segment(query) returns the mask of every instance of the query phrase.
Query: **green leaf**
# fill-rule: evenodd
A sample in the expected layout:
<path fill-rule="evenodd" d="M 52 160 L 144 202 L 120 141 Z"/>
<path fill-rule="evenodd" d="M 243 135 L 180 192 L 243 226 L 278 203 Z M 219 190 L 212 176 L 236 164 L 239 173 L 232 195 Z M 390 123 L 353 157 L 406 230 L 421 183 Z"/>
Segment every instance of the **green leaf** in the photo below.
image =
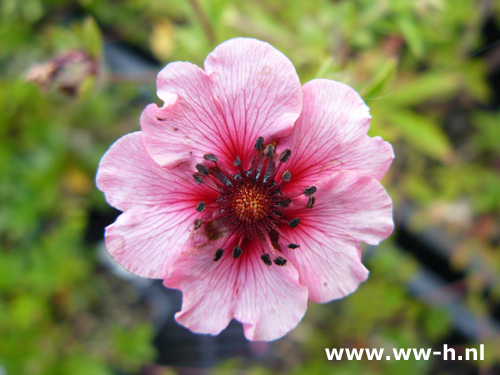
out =
<path fill-rule="evenodd" d="M 385 113 L 387 121 L 394 127 L 398 129 L 402 137 L 411 145 L 422 153 L 435 159 L 444 160 L 448 159 L 452 153 L 452 147 L 447 137 L 437 124 L 428 117 L 416 113 L 408 110 L 393 110 Z"/>
<path fill-rule="evenodd" d="M 94 358 L 89 358 L 89 356 L 80 355 L 76 355 L 66 359 L 61 365 L 61 373 L 76 375 L 87 375 L 91 374 L 96 375 L 111 375 L 112 371 L 107 368 L 106 364 L 102 363 Z"/>
<path fill-rule="evenodd" d="M 466 65 L 462 66 L 461 73 L 464 83 L 464 87 L 470 97 L 482 103 L 486 103 L 491 95 L 490 84 L 487 78 L 485 61 L 481 60 L 477 61 L 472 60 L 468 61 Z"/>
<path fill-rule="evenodd" d="M 86 48 L 90 55 L 98 60 L 102 56 L 103 46 L 103 41 L 101 32 L 95 20 L 91 17 L 87 17 L 84 21 L 83 26 L 83 40 Z"/>
<path fill-rule="evenodd" d="M 441 337 L 447 333 L 450 328 L 450 319 L 446 311 L 439 308 L 427 310 L 424 319 L 424 328 L 427 334 L 431 337 L 437 339 Z"/>
<path fill-rule="evenodd" d="M 407 106 L 420 104 L 430 100 L 438 100 L 443 101 L 447 100 L 455 95 L 460 86 L 460 77 L 453 73 L 448 73 L 438 70 L 438 71 L 426 73 L 419 78 L 411 77 L 409 81 L 410 83 L 403 84 L 400 88 L 395 90 L 391 96 L 390 100 L 395 103 Z"/>
<path fill-rule="evenodd" d="M 390 80 L 394 77 L 397 65 L 396 60 L 392 59 L 388 59 L 378 71 L 375 75 L 374 79 L 367 85 L 362 96 L 368 99 L 377 96 Z"/>
<path fill-rule="evenodd" d="M 87 76 L 79 87 L 79 95 L 80 99 L 85 100 L 90 97 L 93 93 L 96 87 L 96 80 L 95 76 L 89 76 L 88 78 Z"/>
<path fill-rule="evenodd" d="M 478 130 L 473 137 L 474 142 L 479 150 L 493 152 L 500 154 L 499 146 L 500 144 L 500 114 L 493 114 L 486 112 L 478 112 L 473 118 L 473 125 Z"/>
<path fill-rule="evenodd" d="M 398 26 L 404 37 L 411 51 L 416 58 L 421 58 L 424 54 L 424 45 L 422 37 L 418 28 L 414 21 L 408 17 L 402 16 L 396 20 Z"/>

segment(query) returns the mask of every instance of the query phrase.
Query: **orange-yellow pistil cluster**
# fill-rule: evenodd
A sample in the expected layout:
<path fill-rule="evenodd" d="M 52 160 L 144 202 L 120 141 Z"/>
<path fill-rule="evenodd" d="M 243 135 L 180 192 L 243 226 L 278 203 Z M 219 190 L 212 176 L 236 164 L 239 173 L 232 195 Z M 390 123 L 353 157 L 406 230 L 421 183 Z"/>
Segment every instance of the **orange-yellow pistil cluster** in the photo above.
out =
<path fill-rule="evenodd" d="M 233 195 L 232 210 L 238 219 L 249 222 L 257 222 L 263 219 L 267 213 L 267 208 L 271 202 L 267 195 L 255 186 L 243 186 Z"/>

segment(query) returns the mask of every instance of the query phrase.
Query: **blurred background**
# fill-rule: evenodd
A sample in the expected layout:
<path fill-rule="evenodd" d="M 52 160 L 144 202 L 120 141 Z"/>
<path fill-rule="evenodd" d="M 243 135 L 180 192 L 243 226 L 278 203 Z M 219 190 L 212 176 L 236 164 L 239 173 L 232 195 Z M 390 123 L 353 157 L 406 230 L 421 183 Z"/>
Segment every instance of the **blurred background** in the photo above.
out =
<path fill-rule="evenodd" d="M 500 1 L 392 0 L 299 1 L 161 0 L 1 0 L 0 9 L 0 375 L 38 375 L 309 374 L 413 374 L 500 375 Z M 118 137 L 139 129 L 139 116 L 146 103 L 156 101 L 155 77 L 160 68 L 170 61 L 185 60 L 200 64 L 216 44 L 235 36 L 251 36 L 270 42 L 292 60 L 303 83 L 318 76 L 342 81 L 357 89 L 370 107 L 373 118 L 370 132 L 393 143 L 397 157 L 383 182 L 394 200 L 396 232 L 378 248 L 364 248 L 364 260 L 372 275 L 353 296 L 325 305 L 310 304 L 304 321 L 284 338 L 272 343 L 249 343 L 243 338 L 241 326 L 235 321 L 218 337 L 195 335 L 174 323 L 173 314 L 180 309 L 181 294 L 161 287 L 161 282 L 135 278 L 109 260 L 102 244 L 104 228 L 120 214 L 108 206 L 93 183 L 99 159 Z M 325 348 L 441 348 L 445 342 L 461 355 L 465 348 L 485 344 L 485 361 L 455 362 L 436 357 L 428 361 L 326 361 Z"/>

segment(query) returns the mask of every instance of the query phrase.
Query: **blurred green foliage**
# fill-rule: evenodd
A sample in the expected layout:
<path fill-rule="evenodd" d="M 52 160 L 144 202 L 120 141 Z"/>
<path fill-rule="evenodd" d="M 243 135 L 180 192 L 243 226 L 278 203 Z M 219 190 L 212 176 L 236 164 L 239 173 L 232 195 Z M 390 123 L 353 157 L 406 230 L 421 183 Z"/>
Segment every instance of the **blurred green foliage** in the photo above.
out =
<path fill-rule="evenodd" d="M 164 64 L 179 59 L 200 64 L 215 45 L 234 36 L 249 36 L 267 40 L 291 58 L 303 82 L 320 77 L 340 80 L 356 88 L 369 104 L 373 118 L 371 132 L 393 142 L 397 157 L 384 182 L 398 207 L 408 201 L 417 208 L 410 225 L 417 232 L 431 226 L 454 238 L 457 243 L 449 257 L 454 267 L 465 272 L 465 304 L 480 317 L 499 302 L 498 276 L 500 267 L 499 236 L 500 192 L 500 113 L 487 108 L 492 99 L 488 78 L 500 65 L 491 55 L 469 56 L 485 42 L 481 32 L 487 20 L 499 25 L 499 1 L 391 0 L 248 1 L 212 0 L 151 1 L 147 0 L 100 1 L 96 0 L 3 0 L 0 4 L 0 197 L 0 364 L 10 374 L 34 375 L 45 374 L 109 374 L 117 370 L 133 373 L 155 358 L 151 343 L 153 332 L 131 288 L 98 267 L 94 245 L 84 241 L 90 209 L 105 212 L 108 207 L 92 181 L 100 158 L 115 138 L 139 128 L 138 117 L 146 102 L 140 95 L 145 77 L 119 76 L 107 70 L 103 56 L 103 40 L 123 42 Z M 367 259 L 372 276 L 355 294 L 336 304 L 310 306 L 307 316 L 295 331 L 273 345 L 279 359 L 269 367 L 236 359 L 221 364 L 218 374 L 233 374 L 245 368 L 246 374 L 424 374 L 430 370 L 433 361 L 346 361 L 331 363 L 325 360 L 324 347 L 433 347 L 450 334 L 450 319 L 443 309 L 424 305 L 409 296 L 404 286 L 419 268 L 415 261 L 387 241 Z M 500 356 L 498 343 L 487 342 L 490 360 L 479 365 L 486 371 Z M 146 85 L 153 101 L 155 71 Z"/>

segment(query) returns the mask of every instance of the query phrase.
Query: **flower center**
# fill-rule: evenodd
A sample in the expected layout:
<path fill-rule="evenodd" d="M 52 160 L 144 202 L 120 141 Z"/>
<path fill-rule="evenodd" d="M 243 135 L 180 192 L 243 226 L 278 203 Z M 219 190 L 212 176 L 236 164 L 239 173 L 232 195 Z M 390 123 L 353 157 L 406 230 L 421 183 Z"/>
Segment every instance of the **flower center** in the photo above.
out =
<path fill-rule="evenodd" d="M 258 222 L 264 218 L 268 213 L 269 201 L 269 197 L 256 186 L 249 185 L 251 186 L 243 186 L 235 191 L 234 195 L 232 198 L 232 209 L 233 213 L 239 220 L 249 222 Z"/>
<path fill-rule="evenodd" d="M 234 243 L 232 255 L 234 259 L 240 258 L 245 248 L 245 244 L 255 239 L 265 241 L 266 245 L 273 257 L 267 252 L 261 255 L 262 261 L 270 267 L 273 261 L 276 265 L 284 266 L 288 260 L 278 255 L 280 237 L 287 241 L 289 249 L 296 249 L 300 245 L 289 242 L 282 230 L 284 225 L 294 228 L 300 224 L 300 217 L 290 217 L 288 211 L 293 198 L 303 195 L 309 197 L 306 207 L 312 210 L 315 200 L 314 194 L 317 188 L 312 186 L 305 189 L 302 193 L 291 195 L 283 195 L 280 188 L 291 180 L 291 173 L 287 170 L 281 174 L 281 178 L 277 178 L 278 172 L 291 155 L 291 151 L 287 149 L 282 152 L 276 160 L 275 150 L 274 146 L 270 144 L 264 147 L 264 139 L 260 136 L 255 143 L 255 153 L 249 170 L 244 170 L 239 157 L 232 163 L 239 169 L 238 174 L 232 174 L 218 163 L 218 158 L 212 154 L 205 154 L 203 159 L 214 164 L 210 166 L 200 163 L 196 165 L 197 172 L 192 175 L 197 185 L 204 184 L 220 194 L 214 203 L 208 209 L 204 201 L 198 203 L 196 210 L 203 214 L 202 218 L 196 219 L 194 225 L 195 231 L 205 224 L 214 223 L 210 228 L 224 227 L 227 234 L 222 246 L 216 250 L 213 261 L 218 261 L 222 258 L 226 245 L 230 242 Z"/>

